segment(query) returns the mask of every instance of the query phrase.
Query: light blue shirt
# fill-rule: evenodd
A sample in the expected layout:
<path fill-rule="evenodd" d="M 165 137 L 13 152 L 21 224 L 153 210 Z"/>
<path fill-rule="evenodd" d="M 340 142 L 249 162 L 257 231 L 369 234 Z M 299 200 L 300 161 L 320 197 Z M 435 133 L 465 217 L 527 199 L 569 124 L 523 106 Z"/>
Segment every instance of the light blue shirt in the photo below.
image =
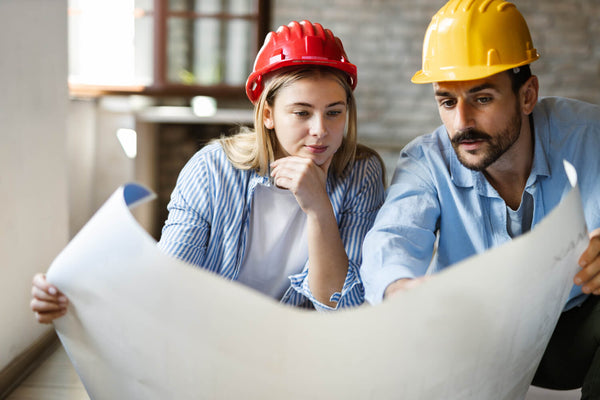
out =
<path fill-rule="evenodd" d="M 397 279 L 423 276 L 430 265 L 433 271 L 439 271 L 473 255 L 511 240 L 507 227 L 506 203 L 481 173 L 466 168 L 458 160 L 444 127 L 440 126 L 434 133 L 415 139 L 401 151 L 392 183 L 388 190 L 385 202 L 377 216 L 374 226 L 365 239 L 361 272 L 367 302 L 375 304 L 381 302 L 386 287 Z M 532 227 L 541 221 L 561 200 L 570 188 L 563 166 L 563 158 L 573 164 L 577 171 L 586 222 L 590 231 L 600 227 L 600 107 L 590 104 L 562 98 L 546 98 L 540 100 L 533 112 L 535 145 L 532 169 L 525 188 L 533 199 Z M 585 299 L 578 286 L 573 286 L 566 309 L 578 304 Z M 439 237 L 438 249 L 433 256 L 437 233 Z"/>
<path fill-rule="evenodd" d="M 168 205 L 169 214 L 164 226 L 158 247 L 166 253 L 232 280 L 236 280 L 246 253 L 252 202 L 256 185 L 270 185 L 268 177 L 259 175 L 254 170 L 239 170 L 230 163 L 220 144 L 207 145 L 194 155 L 182 170 Z M 337 302 L 337 308 L 360 305 L 364 300 L 364 291 L 360 281 L 361 247 L 365 234 L 373 224 L 376 214 L 384 199 L 384 190 L 382 178 L 382 165 L 375 156 L 354 162 L 353 168 L 342 178 L 336 177 L 330 170 L 326 187 L 349 261 L 348 272 L 341 292 L 335 293 L 330 299 Z M 302 307 L 314 307 L 319 310 L 329 310 L 333 309 L 313 298 L 308 285 L 308 259 L 302 272 L 289 277 L 290 285 L 280 302 Z"/>

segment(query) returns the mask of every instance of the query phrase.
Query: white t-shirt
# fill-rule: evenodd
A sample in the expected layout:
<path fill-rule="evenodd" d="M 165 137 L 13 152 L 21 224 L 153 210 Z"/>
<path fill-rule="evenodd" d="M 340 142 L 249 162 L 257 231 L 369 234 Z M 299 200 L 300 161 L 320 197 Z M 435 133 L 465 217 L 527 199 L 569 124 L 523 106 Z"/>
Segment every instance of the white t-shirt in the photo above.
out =
<path fill-rule="evenodd" d="M 526 191 L 524 191 L 522 197 L 520 205 L 517 210 L 513 210 L 508 206 L 506 207 L 507 211 L 507 230 L 509 235 L 514 238 L 530 230 L 533 216 L 533 207 L 534 207 L 532 195 Z"/>
<path fill-rule="evenodd" d="M 306 215 L 299 206 L 293 194 L 288 190 L 271 186 L 257 185 L 253 199 L 246 253 L 238 275 L 238 281 L 276 299 L 280 300 L 290 285 L 288 277 L 301 272 L 308 258 L 308 249 L 306 233 Z"/>

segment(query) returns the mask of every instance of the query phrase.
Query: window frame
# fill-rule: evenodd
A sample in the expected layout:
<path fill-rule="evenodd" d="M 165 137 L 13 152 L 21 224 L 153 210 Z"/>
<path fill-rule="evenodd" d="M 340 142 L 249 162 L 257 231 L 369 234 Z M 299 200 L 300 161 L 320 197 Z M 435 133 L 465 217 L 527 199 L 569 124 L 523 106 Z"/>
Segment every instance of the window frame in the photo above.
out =
<path fill-rule="evenodd" d="M 98 97 L 104 95 L 143 95 L 160 97 L 165 96 L 191 97 L 200 95 L 224 98 L 240 99 L 245 98 L 245 88 L 241 85 L 230 85 L 224 84 L 210 85 L 175 83 L 168 81 L 167 73 L 168 19 L 173 17 L 194 19 L 205 18 L 215 18 L 224 21 L 234 19 L 245 19 L 251 21 L 256 21 L 255 29 L 254 54 L 258 52 L 269 30 L 271 13 L 271 0 L 257 0 L 257 8 L 254 13 L 242 15 L 225 13 L 209 14 L 204 14 L 192 11 L 168 10 L 168 0 L 153 0 L 154 9 L 151 13 L 153 20 L 153 81 L 151 85 L 112 86 L 111 85 L 73 84 L 69 82 L 69 94 L 74 97 Z"/>

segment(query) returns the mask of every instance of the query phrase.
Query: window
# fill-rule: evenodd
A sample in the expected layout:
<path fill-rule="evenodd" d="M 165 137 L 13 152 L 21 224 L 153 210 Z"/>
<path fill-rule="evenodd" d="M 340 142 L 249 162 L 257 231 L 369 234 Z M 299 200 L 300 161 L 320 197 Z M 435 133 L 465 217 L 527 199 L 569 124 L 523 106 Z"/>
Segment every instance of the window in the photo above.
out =
<path fill-rule="evenodd" d="M 251 70 L 254 58 L 268 30 L 269 20 L 270 0 L 69 0 L 69 84 L 72 94 L 133 93 L 155 95 L 180 95 L 243 96 L 245 80 Z"/>

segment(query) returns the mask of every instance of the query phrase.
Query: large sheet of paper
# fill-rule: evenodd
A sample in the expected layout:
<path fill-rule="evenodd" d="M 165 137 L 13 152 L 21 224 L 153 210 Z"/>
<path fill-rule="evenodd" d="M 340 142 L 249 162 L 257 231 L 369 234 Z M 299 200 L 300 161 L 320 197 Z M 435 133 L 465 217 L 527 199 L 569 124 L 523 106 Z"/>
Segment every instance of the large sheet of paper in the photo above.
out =
<path fill-rule="evenodd" d="M 154 240 L 137 223 L 127 208 L 152 194 L 140 186 L 131 184 L 118 189 L 51 265 L 47 278 L 71 299 L 68 314 L 55 322 L 56 331 L 92 399 L 428 399 L 516 399 L 523 398 L 571 288 L 577 259 L 587 244 L 587 234 L 578 189 L 575 185 L 557 208 L 530 233 L 436 275 L 422 285 L 373 307 L 367 306 L 327 314 L 291 308 L 247 288 L 164 255 L 156 248 Z"/>

